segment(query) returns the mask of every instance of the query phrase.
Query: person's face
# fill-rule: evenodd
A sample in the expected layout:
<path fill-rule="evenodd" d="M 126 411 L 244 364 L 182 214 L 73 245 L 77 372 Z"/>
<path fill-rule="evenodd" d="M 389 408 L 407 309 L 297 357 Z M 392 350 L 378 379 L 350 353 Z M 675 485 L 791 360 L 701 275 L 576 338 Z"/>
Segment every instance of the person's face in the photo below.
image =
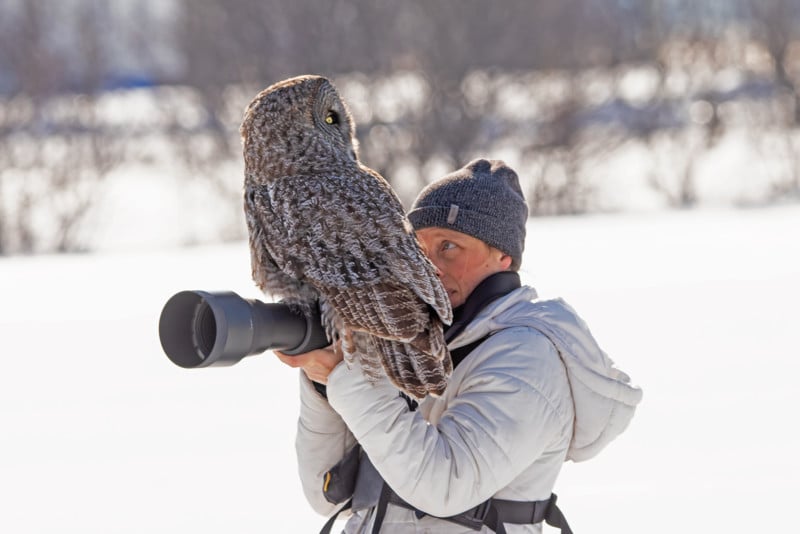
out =
<path fill-rule="evenodd" d="M 508 269 L 512 261 L 511 257 L 473 237 L 450 229 L 432 227 L 419 230 L 415 233 L 427 256 L 437 268 L 438 274 L 449 296 L 453 308 L 463 304 L 478 284 L 490 275 Z"/>

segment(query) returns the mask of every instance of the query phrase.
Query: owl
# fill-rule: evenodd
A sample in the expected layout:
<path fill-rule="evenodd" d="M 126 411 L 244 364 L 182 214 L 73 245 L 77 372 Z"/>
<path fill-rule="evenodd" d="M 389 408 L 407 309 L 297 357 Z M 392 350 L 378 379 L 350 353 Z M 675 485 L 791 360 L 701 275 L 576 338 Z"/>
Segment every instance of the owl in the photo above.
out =
<path fill-rule="evenodd" d="M 368 379 L 375 380 L 384 373 L 397 387 L 416 399 L 442 394 L 453 366 L 443 336 L 443 324 L 453 321 L 449 300 L 432 263 L 425 256 L 397 197 L 384 177 L 358 161 L 355 125 L 348 108 L 332 83 L 324 77 L 307 75 L 281 81 L 261 91 L 246 108 L 240 129 L 245 167 L 244 188 L 244 207 L 249 235 L 253 279 L 258 287 L 306 314 L 318 304 L 329 339 L 341 341 L 346 362 L 358 361 Z"/>

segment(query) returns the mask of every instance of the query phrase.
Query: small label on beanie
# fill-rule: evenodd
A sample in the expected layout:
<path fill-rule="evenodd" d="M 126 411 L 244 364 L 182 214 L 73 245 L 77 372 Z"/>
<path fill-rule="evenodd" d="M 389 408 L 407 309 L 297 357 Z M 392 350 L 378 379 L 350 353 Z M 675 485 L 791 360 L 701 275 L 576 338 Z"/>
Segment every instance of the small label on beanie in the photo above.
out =
<path fill-rule="evenodd" d="M 447 223 L 453 225 L 455 222 L 458 214 L 459 208 L 456 204 L 451 204 L 447 219 Z"/>

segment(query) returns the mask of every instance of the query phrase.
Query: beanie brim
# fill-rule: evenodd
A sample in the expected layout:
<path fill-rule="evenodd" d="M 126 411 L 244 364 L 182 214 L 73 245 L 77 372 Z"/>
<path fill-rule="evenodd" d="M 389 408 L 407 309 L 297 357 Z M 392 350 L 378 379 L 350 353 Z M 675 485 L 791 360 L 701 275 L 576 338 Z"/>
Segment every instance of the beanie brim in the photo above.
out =
<path fill-rule="evenodd" d="M 472 210 L 459 209 L 454 223 L 448 221 L 451 211 L 451 207 L 435 206 L 428 206 L 415 209 L 408 213 L 408 218 L 415 230 L 432 227 L 444 228 L 460 232 L 477 238 L 511 257 L 518 266 L 521 262 L 525 237 L 524 228 L 521 232 L 516 228 L 502 227 L 498 226 L 494 217 Z"/>

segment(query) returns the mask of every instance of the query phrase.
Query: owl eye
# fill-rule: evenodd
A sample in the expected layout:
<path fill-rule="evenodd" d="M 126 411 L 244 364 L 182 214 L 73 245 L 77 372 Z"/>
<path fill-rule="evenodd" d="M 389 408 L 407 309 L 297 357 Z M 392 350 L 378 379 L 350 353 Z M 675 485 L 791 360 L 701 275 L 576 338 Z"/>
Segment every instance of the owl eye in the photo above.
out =
<path fill-rule="evenodd" d="M 339 124 L 339 118 L 338 114 L 334 111 L 329 111 L 325 118 L 325 122 L 330 125 Z"/>

